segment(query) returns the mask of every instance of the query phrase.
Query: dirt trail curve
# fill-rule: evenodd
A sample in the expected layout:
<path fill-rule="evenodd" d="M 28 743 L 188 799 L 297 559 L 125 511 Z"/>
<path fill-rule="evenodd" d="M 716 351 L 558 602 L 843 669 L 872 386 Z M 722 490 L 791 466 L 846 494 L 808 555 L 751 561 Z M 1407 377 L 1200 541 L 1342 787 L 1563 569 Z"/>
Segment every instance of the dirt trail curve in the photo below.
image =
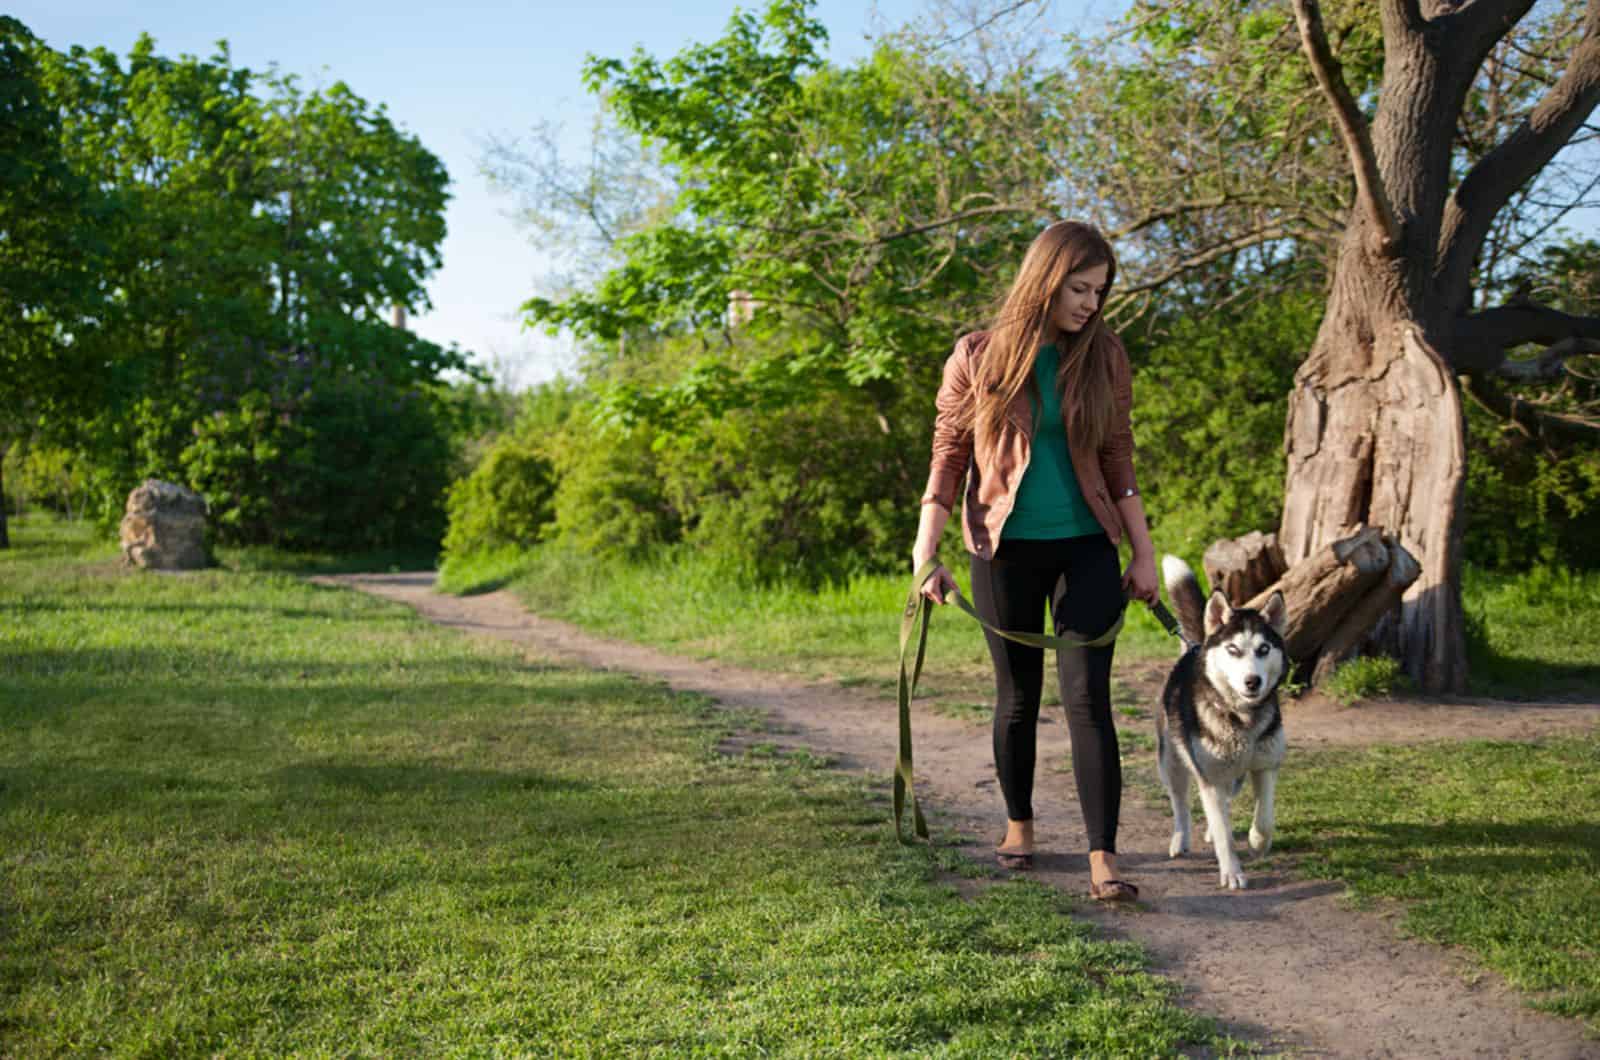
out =
<path fill-rule="evenodd" d="M 1400 938 L 1382 915 L 1345 909 L 1337 883 L 1293 879 L 1281 871 L 1253 874 L 1247 892 L 1218 892 L 1211 856 L 1167 859 L 1168 817 L 1127 793 L 1119 843 L 1124 874 L 1140 883 L 1143 900 L 1135 907 L 1107 908 L 1084 902 L 1082 909 L 1108 934 L 1137 940 L 1151 952 L 1160 970 L 1183 985 L 1186 1004 L 1220 1019 L 1231 1032 L 1269 1049 L 1316 1057 L 1429 1057 L 1600 1058 L 1600 1041 L 1586 1035 L 1582 1024 L 1532 1011 L 1491 973 L 1480 972 L 1450 951 Z M 461 598 L 433 594 L 431 573 L 318 578 L 407 604 L 432 621 L 470 634 L 502 638 L 595 668 L 632 673 L 735 706 L 765 710 L 779 742 L 827 753 L 843 767 L 887 779 L 892 774 L 896 719 L 893 702 L 854 690 L 665 655 L 656 650 L 590 635 L 571 626 L 531 614 L 508 592 Z M 1295 711 L 1290 728 L 1291 747 L 1459 736 L 1526 738 L 1550 731 L 1574 731 L 1600 724 L 1600 704 L 1501 707 L 1465 703 L 1362 712 L 1359 730 L 1335 709 Z M 923 711 L 917 717 L 917 766 L 924 807 L 966 837 L 968 854 L 986 860 L 1001 819 L 986 728 Z M 1038 806 L 1038 880 L 1077 895 L 1088 887 L 1083 833 L 1068 777 L 1042 770 Z M 1061 761 L 1068 752 L 1064 723 L 1040 726 L 1040 762 Z"/>

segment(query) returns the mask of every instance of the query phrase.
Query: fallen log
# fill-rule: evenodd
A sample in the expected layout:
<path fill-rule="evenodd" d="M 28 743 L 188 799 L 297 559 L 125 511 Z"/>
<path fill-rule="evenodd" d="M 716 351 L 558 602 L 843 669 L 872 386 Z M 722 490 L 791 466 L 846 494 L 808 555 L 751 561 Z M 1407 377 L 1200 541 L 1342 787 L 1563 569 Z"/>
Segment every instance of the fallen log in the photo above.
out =
<path fill-rule="evenodd" d="M 1376 527 L 1357 527 L 1353 533 L 1322 548 L 1287 570 L 1280 578 L 1248 600 L 1244 606 L 1259 610 L 1275 590 L 1284 593 L 1288 618 L 1284 638 L 1289 657 L 1302 666 L 1313 661 L 1340 628 L 1342 622 L 1382 581 L 1391 564 L 1391 552 L 1383 534 Z M 1373 623 L 1382 615 L 1380 611 L 1372 615 Z"/>
<path fill-rule="evenodd" d="M 1285 573 L 1286 565 L 1275 535 L 1254 531 L 1241 537 L 1216 541 L 1204 553 L 1202 565 L 1211 587 L 1222 591 L 1229 601 L 1238 601 L 1252 598 L 1264 588 L 1277 582 Z"/>
<path fill-rule="evenodd" d="M 1421 574 L 1421 566 L 1406 548 L 1397 541 L 1385 535 L 1383 541 L 1389 553 L 1389 563 L 1378 586 L 1369 592 L 1347 613 L 1321 647 L 1310 681 L 1313 686 L 1322 683 L 1340 663 L 1352 656 L 1382 618 L 1400 605 L 1404 592 Z"/>

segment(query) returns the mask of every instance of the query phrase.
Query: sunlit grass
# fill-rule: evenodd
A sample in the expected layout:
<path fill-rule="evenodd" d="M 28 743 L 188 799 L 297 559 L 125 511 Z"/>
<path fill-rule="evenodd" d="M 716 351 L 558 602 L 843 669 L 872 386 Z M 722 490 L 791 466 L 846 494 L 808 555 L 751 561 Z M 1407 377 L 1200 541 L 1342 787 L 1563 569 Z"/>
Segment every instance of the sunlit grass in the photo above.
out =
<path fill-rule="evenodd" d="M 654 563 L 610 564 L 554 546 L 544 546 L 519 555 L 503 553 L 446 565 L 442 584 L 446 591 L 466 592 L 483 585 L 506 586 L 538 613 L 567 620 L 596 632 L 651 645 L 680 654 L 816 678 L 833 679 L 891 694 L 895 683 L 899 627 L 911 576 L 857 576 L 843 583 L 787 581 L 755 585 L 695 554 L 671 551 Z M 956 704 L 980 702 L 992 695 L 993 677 L 980 627 L 952 606 L 933 613 L 922 695 Z M 1130 606 L 1117 651 L 1122 660 L 1171 657 L 1175 644 L 1141 605 Z M 954 573 L 965 591 L 968 574 L 959 568 Z"/>
<path fill-rule="evenodd" d="M 1600 1034 L 1600 783 L 1600 735 L 1529 743 L 1484 742 L 1381 748 L 1357 752 L 1296 753 L 1279 789 L 1280 851 L 1293 855 L 1304 873 L 1343 880 L 1360 899 L 1403 899 L 1403 929 L 1430 941 L 1466 947 L 1524 991 L 1536 1006 L 1585 1019 Z"/>
<path fill-rule="evenodd" d="M 840 777 L 811 755 L 718 753 L 737 720 L 703 700 L 618 676 L 557 666 L 431 628 L 404 609 L 274 572 L 226 570 L 163 576 L 122 569 L 112 549 L 58 528 L 20 525 L 17 548 L 0 555 L 0 1053 L 18 1056 L 76 1054 L 511 1055 L 1171 1055 L 1187 1048 L 1228 1051 L 1128 944 L 1094 940 L 1062 896 L 1034 884 L 996 881 L 941 850 L 896 845 L 882 792 Z"/>
<path fill-rule="evenodd" d="M 1469 620 L 1469 672 L 1474 691 L 1520 698 L 1600 696 L 1600 571 L 1582 572 L 1547 566 L 1514 575 L 1466 569 L 1462 600 Z"/>
<path fill-rule="evenodd" d="M 604 633 L 687 655 L 892 689 L 900 614 L 910 579 L 890 575 L 858 576 L 842 583 L 788 580 L 763 585 L 751 583 L 701 556 L 683 550 L 667 551 L 655 563 L 606 563 L 552 544 L 526 550 L 506 549 L 448 560 L 440 582 L 444 591 L 469 592 L 508 587 L 535 610 Z M 1464 573 L 1463 598 L 1468 617 L 1471 691 L 1523 699 L 1600 695 L 1600 573 L 1541 568 L 1517 574 L 1487 572 L 1469 566 Z M 983 699 L 991 690 L 990 664 L 978 626 L 952 608 L 936 611 L 930 634 L 929 695 L 953 701 Z M 1171 658 L 1175 644 L 1142 605 L 1130 605 L 1117 650 L 1121 662 Z M 1356 669 L 1341 680 L 1356 685 L 1405 692 L 1405 685 L 1380 669 Z M 965 589 L 967 573 L 959 564 L 953 570 Z"/>

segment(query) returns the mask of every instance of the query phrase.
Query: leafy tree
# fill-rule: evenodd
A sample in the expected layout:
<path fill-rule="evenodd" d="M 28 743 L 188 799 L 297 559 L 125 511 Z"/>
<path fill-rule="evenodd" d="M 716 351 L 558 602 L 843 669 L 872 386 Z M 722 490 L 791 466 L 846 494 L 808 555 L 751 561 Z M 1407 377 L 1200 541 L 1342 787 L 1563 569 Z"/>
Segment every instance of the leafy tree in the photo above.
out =
<path fill-rule="evenodd" d="M 61 150 L 60 121 L 43 85 L 39 57 L 44 48 L 22 23 L 8 16 L 0 16 L 0 467 L 14 443 L 36 434 L 43 423 L 60 419 L 92 403 L 97 380 L 81 347 L 68 340 L 91 325 L 99 304 L 89 268 L 96 248 L 86 231 L 95 213 L 91 187 L 71 170 Z M 0 547 L 9 547 L 4 482 L 0 478 Z"/>
<path fill-rule="evenodd" d="M 681 187 L 669 219 L 617 241 L 621 262 L 592 287 L 556 301 L 541 297 L 527 303 L 530 319 L 606 343 L 629 337 L 723 330 L 732 296 L 753 311 L 744 333 L 756 340 L 785 328 L 786 341 L 749 358 L 733 377 L 719 372 L 729 359 L 711 354 L 684 386 L 736 406 L 789 386 L 808 391 L 862 389 L 887 423 L 910 371 L 926 384 L 953 337 L 982 317 L 1005 269 L 1054 209 L 1050 158 L 1015 145 L 1032 133 L 1048 138 L 1050 86 L 1020 70 L 993 84 L 886 42 L 851 68 L 830 67 L 820 56 L 825 34 L 804 3 L 778 0 L 758 14 L 735 14 L 724 37 L 663 62 L 641 52 L 629 60 L 591 59 L 585 77 L 618 121 L 656 150 Z M 1011 125 L 1007 136 L 995 136 L 997 108 Z"/>
<path fill-rule="evenodd" d="M 402 533 L 402 521 L 379 513 L 406 509 L 417 484 L 439 477 L 437 435 L 448 425 L 402 422 L 387 432 L 371 418 L 387 407 L 442 412 L 429 390 L 450 369 L 474 376 L 460 350 L 441 348 L 384 322 L 390 307 L 423 308 L 426 276 L 439 265 L 448 179 L 440 160 L 342 83 L 308 93 L 292 77 L 235 67 L 224 44 L 211 59 L 163 57 L 146 35 L 124 61 L 106 49 L 37 50 L 38 82 L 53 119 L 57 153 L 77 179 L 104 199 L 96 230 L 105 249 L 84 289 L 97 293 L 93 314 L 50 316 L 50 326 L 66 347 L 96 366 L 97 398 L 73 418 L 75 432 L 98 466 L 108 517 L 130 482 L 147 475 L 176 476 L 188 468 L 228 483 L 229 526 L 238 520 L 240 539 L 258 539 L 264 531 L 238 514 L 293 489 L 236 468 L 223 474 L 217 430 L 255 438 L 270 427 L 261 410 L 295 424 L 281 450 L 329 460 L 323 479 L 342 475 L 340 453 L 316 444 L 366 421 L 379 433 L 372 444 L 398 459 L 401 439 L 413 445 L 414 476 L 348 476 L 360 499 L 312 485 L 298 500 L 321 495 L 346 514 L 365 504 L 373 514 L 361 533 L 380 527 Z M 309 545 L 319 524 L 334 542 L 344 531 L 303 514 L 284 538 Z M 304 418 L 327 414 L 335 420 L 320 432 Z M 411 529 L 436 524 L 435 515 L 414 520 Z M 238 493 L 255 476 L 259 493 Z"/>
<path fill-rule="evenodd" d="M 1467 675 L 1459 585 L 1466 453 L 1459 376 L 1492 408 L 1504 385 L 1558 381 L 1569 358 L 1599 348 L 1600 320 L 1530 303 L 1483 307 L 1596 185 L 1587 118 L 1600 96 L 1600 6 L 1593 2 L 1382 0 L 1242 4 L 1205 2 L 1139 2 L 1129 15 L 1125 50 L 1085 59 L 1080 70 L 1114 89 L 1076 113 L 1086 164 L 1127 215 L 1119 227 L 1138 249 L 1136 282 L 1168 295 L 1199 266 L 1228 265 L 1200 273 L 1197 304 L 1211 304 L 1249 289 L 1261 266 L 1316 247 L 1326 263 L 1330 288 L 1321 326 L 1296 377 L 1287 417 L 1285 495 L 1278 538 L 1286 560 L 1299 561 L 1358 521 L 1396 534 L 1423 567 L 1382 638 L 1425 689 L 1460 689 Z M 1570 416 L 1540 430 L 1596 432 L 1595 423 Z M 1544 351 L 1532 360 L 1509 355 L 1530 342 Z"/>
<path fill-rule="evenodd" d="M 1152 530 L 1163 548 L 1196 557 L 1215 539 L 1251 530 L 1272 531 L 1279 516 L 1283 480 L 1282 424 L 1295 370 L 1321 319 L 1323 295 L 1317 290 L 1292 289 L 1235 306 L 1224 314 L 1179 316 L 1161 329 L 1158 337 L 1133 344 L 1130 351 L 1136 366 L 1133 416 L 1141 482 L 1152 517 Z"/>

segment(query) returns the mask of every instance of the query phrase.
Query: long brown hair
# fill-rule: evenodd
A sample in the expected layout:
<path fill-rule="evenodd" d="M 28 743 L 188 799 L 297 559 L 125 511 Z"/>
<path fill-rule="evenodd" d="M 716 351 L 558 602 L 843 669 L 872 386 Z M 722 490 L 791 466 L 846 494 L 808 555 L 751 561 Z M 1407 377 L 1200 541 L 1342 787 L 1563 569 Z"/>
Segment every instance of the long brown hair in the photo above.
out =
<path fill-rule="evenodd" d="M 1070 274 L 1102 264 L 1107 267 L 1106 289 L 1095 312 L 1078 333 L 1065 336 L 1055 384 L 1068 437 L 1098 449 L 1107 435 L 1113 410 L 1112 363 L 1116 341 L 1103 322 L 1100 310 L 1115 278 L 1116 261 L 1107 239 L 1092 225 L 1071 221 L 1051 223 L 1033 241 L 991 327 L 978 374 L 972 424 L 978 445 L 987 446 L 995 442 L 1007 408 L 1024 387 L 1032 388 L 1037 351 L 1056 334 L 1049 315 L 1054 298 Z"/>

